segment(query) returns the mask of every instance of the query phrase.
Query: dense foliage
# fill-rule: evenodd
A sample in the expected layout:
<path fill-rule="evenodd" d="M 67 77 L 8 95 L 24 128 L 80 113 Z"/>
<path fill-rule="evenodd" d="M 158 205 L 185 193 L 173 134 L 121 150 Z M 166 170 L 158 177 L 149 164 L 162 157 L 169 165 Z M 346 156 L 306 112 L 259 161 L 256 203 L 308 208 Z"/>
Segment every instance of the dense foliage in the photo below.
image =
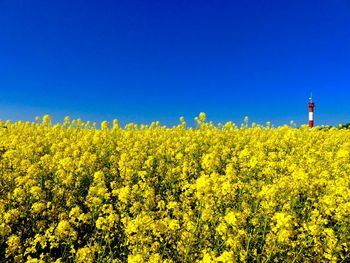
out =
<path fill-rule="evenodd" d="M 198 128 L 187 128 L 183 118 L 178 126 L 171 128 L 160 126 L 158 122 L 148 126 L 127 125 L 123 130 L 116 120 L 111 128 L 107 122 L 103 122 L 100 130 L 94 125 L 77 120 L 71 121 L 67 117 L 62 124 L 51 124 L 50 116 L 45 116 L 41 123 L 3 123 L 7 128 L 0 129 L 0 258 L 10 262 L 221 262 L 340 262 L 349 260 L 350 236 L 350 131 L 334 129 L 309 131 L 307 127 L 295 128 L 286 126 L 274 128 L 243 124 L 240 128 L 231 123 L 217 127 L 205 121 L 205 114 L 201 114 L 197 119 Z"/>

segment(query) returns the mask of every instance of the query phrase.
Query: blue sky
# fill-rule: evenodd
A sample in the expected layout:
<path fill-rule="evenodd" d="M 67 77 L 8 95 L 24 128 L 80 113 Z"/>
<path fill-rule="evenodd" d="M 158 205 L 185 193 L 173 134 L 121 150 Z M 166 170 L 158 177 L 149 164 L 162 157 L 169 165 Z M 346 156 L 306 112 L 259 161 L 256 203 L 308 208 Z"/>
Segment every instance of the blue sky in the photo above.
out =
<path fill-rule="evenodd" d="M 23 120 L 33 121 L 35 116 L 49 113 L 55 121 L 62 121 L 65 115 L 92 121 L 119 119 L 122 124 L 130 122 L 147 123 L 157 120 L 169 126 L 176 124 L 180 115 L 190 122 L 201 110 L 207 113 L 208 119 L 218 122 L 233 121 L 240 124 L 246 114 L 251 121 L 264 124 L 268 120 L 278 126 L 293 120 L 299 124 L 307 123 L 308 114 L 307 104 L 309 95 L 312 90 L 316 104 L 315 115 L 315 125 L 346 123 L 350 121 L 350 2 L 346 0 L 302 0 L 240 1 L 230 0 L 200 1 L 177 0 L 169 1 L 137 0 L 100 1 L 84 0 L 0 0 L 0 119 Z"/>

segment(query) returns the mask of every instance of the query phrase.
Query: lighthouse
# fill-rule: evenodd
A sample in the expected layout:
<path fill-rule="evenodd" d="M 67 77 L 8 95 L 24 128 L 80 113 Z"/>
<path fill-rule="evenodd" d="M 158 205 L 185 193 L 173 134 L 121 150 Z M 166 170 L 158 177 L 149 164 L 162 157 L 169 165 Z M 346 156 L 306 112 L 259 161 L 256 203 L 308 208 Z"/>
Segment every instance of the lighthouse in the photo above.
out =
<path fill-rule="evenodd" d="M 309 111 L 309 129 L 312 129 L 314 125 L 314 110 L 315 104 L 312 99 L 312 93 L 309 99 L 308 107 Z"/>

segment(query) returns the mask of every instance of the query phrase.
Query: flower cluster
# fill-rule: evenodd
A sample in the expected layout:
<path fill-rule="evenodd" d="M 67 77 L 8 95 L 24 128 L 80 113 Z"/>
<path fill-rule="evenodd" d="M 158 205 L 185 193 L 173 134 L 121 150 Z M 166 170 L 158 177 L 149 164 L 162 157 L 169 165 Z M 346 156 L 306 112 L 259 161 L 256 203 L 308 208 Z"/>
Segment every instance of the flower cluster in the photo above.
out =
<path fill-rule="evenodd" d="M 179 125 L 169 128 L 155 122 L 150 125 L 129 124 L 122 128 L 116 119 L 111 126 L 108 122 L 101 123 L 101 130 L 93 123 L 65 118 L 63 123 L 53 124 L 49 115 L 45 115 L 42 122 L 6 122 L 6 128 L 0 130 L 0 258 L 8 262 L 231 262 L 348 262 L 350 254 L 350 131 L 334 129 L 322 130 L 284 126 L 275 128 L 257 125 L 248 126 L 247 122 L 239 127 L 230 122 L 216 126 L 211 122 L 206 122 L 206 115 L 202 112 L 196 119 L 198 128 L 186 128 L 186 121 L 181 116 Z"/>

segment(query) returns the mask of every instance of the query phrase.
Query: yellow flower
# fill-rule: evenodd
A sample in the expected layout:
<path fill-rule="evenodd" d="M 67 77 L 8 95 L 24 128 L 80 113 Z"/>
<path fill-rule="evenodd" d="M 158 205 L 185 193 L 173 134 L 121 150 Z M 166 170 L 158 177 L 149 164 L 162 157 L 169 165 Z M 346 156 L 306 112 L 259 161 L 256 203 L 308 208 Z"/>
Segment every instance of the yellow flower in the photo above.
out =
<path fill-rule="evenodd" d="M 219 262 L 227 263 L 234 262 L 234 255 L 232 251 L 225 251 L 214 261 Z M 242 262 L 243 261 L 245 260 L 241 258 Z"/>
<path fill-rule="evenodd" d="M 27 261 L 25 262 L 30 263 L 45 263 L 45 261 L 41 259 L 35 258 L 30 257 L 32 256 L 28 256 Z"/>
<path fill-rule="evenodd" d="M 58 224 L 56 228 L 55 233 L 58 238 L 62 240 L 68 238 L 72 238 L 74 241 L 77 237 L 77 233 L 76 232 L 71 226 L 69 222 L 70 221 L 65 220 L 61 220 Z"/>
<path fill-rule="evenodd" d="M 39 202 L 37 202 L 33 204 L 31 209 L 34 214 L 38 214 L 40 213 L 46 209 L 46 204 Z"/>
<path fill-rule="evenodd" d="M 128 258 L 127 262 L 130 263 L 143 263 L 144 261 L 144 260 L 142 256 L 143 255 L 137 254 L 135 255 L 129 255 Z"/>
<path fill-rule="evenodd" d="M 350 190 L 349 185 L 350 131 L 345 129 L 314 129 L 309 131 L 307 126 L 295 127 L 294 123 L 274 128 L 269 122 L 266 127 L 254 122 L 249 129 L 247 117 L 241 126 L 229 122 L 215 126 L 213 122 L 206 122 L 206 113 L 200 113 L 196 120 L 196 128 L 187 127 L 184 118 L 180 118 L 180 125 L 169 128 L 154 122 L 148 125 L 127 124 L 123 129 L 115 119 L 112 132 L 108 122 L 101 122 L 101 130 L 93 123 L 67 117 L 62 124 L 51 125 L 51 117 L 47 115 L 33 123 L 23 122 L 0 121 L 8 128 L 0 130 L 0 238 L 3 242 L 3 262 L 61 262 L 65 261 L 88 262 L 224 262 L 247 261 L 258 262 L 266 260 L 276 262 L 335 262 L 346 261 L 350 250 L 349 239 Z"/>
<path fill-rule="evenodd" d="M 8 247 L 7 246 L 6 253 L 7 257 L 13 254 L 18 250 L 19 250 L 20 246 L 20 237 L 14 234 L 9 237 L 8 238 L 6 242 Z"/>
<path fill-rule="evenodd" d="M 51 122 L 51 116 L 47 114 L 45 115 L 44 115 L 43 119 L 43 123 L 46 124 L 52 123 Z"/>
<path fill-rule="evenodd" d="M 200 112 L 199 117 L 200 121 L 204 122 L 206 119 L 206 114 L 204 112 Z"/>
<path fill-rule="evenodd" d="M 103 121 L 101 124 L 101 129 L 104 130 L 108 130 L 109 128 L 109 123 L 107 121 Z"/>
<path fill-rule="evenodd" d="M 94 253 L 92 249 L 88 247 L 84 247 L 79 249 L 78 250 L 76 254 L 76 262 L 81 263 L 90 263 L 94 262 Z"/>
<path fill-rule="evenodd" d="M 118 197 L 121 202 L 126 203 L 129 201 L 130 189 L 130 187 L 128 186 L 126 186 L 119 189 Z"/>

